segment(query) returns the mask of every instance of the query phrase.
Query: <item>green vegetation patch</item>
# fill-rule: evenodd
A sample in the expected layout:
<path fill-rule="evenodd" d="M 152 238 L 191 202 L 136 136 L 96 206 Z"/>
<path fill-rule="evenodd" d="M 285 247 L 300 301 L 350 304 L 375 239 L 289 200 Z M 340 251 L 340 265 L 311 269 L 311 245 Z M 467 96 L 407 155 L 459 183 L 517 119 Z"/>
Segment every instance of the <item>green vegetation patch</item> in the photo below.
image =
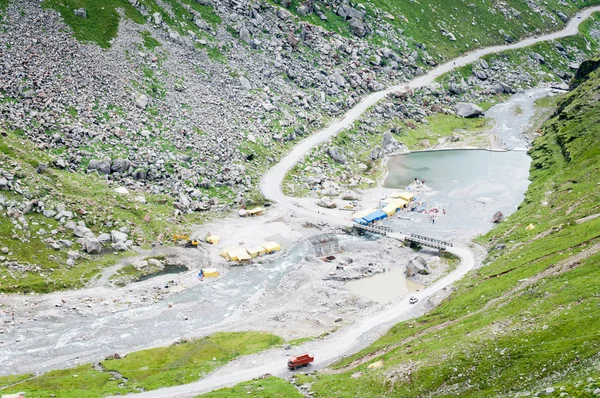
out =
<path fill-rule="evenodd" d="M 142 31 L 141 33 L 143 40 L 143 44 L 145 48 L 149 50 L 153 50 L 156 48 L 161 46 L 160 42 L 153 37 L 149 31 Z"/>
<path fill-rule="evenodd" d="M 209 372 L 240 356 L 256 353 L 282 343 L 283 339 L 271 334 L 251 331 L 242 332 L 218 333 L 204 338 L 177 343 L 171 346 L 134 352 L 120 359 L 108 359 L 97 365 L 86 364 L 75 368 L 51 371 L 33 378 L 29 375 L 8 376 L 0 377 L 0 386 L 14 385 L 1 391 L 5 393 L 24 391 L 28 396 L 45 397 L 91 398 L 139 392 L 142 387 L 145 391 L 193 382 L 199 379 Z M 266 380 L 264 384 L 272 392 L 285 391 L 276 380 Z M 258 392 L 263 386 L 256 385 Z"/>
<path fill-rule="evenodd" d="M 81 41 L 88 42 L 93 42 L 104 48 L 108 48 L 111 44 L 111 40 L 117 36 L 120 17 L 117 10 L 119 8 L 124 10 L 126 16 L 137 23 L 144 23 L 144 17 L 130 4 L 128 0 L 105 0 L 101 1 L 93 0 L 44 0 L 42 7 L 51 8 L 59 12 L 67 25 L 71 27 L 76 38 Z M 85 18 L 75 15 L 74 10 L 81 8 L 86 9 L 87 17 Z"/>
<path fill-rule="evenodd" d="M 198 396 L 204 398 L 227 398 L 244 397 L 273 398 L 277 397 L 288 398 L 300 398 L 304 397 L 293 385 L 279 378 L 272 376 L 254 380 L 238 384 L 234 387 L 221 389 Z"/>
<path fill-rule="evenodd" d="M 170 346 L 134 352 L 119 360 L 107 360 L 101 363 L 105 369 L 119 372 L 134 387 L 148 390 L 188 383 L 199 379 L 216 368 L 240 356 L 255 353 L 283 343 L 282 339 L 271 334 L 256 332 L 234 332 L 230 333 L 218 333 L 205 338 L 183 342 Z"/>

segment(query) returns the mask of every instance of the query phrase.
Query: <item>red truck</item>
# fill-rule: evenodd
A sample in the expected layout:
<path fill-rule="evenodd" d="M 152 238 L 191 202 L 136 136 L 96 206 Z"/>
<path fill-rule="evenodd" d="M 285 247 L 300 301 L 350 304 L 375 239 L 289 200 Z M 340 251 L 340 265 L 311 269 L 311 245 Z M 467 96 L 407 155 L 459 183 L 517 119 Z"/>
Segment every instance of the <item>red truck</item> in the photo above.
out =
<path fill-rule="evenodd" d="M 306 366 L 310 363 L 314 361 L 314 357 L 313 357 L 308 354 L 305 354 L 294 357 L 291 357 L 288 361 L 288 367 L 290 370 L 294 370 L 299 367 L 302 366 Z"/>

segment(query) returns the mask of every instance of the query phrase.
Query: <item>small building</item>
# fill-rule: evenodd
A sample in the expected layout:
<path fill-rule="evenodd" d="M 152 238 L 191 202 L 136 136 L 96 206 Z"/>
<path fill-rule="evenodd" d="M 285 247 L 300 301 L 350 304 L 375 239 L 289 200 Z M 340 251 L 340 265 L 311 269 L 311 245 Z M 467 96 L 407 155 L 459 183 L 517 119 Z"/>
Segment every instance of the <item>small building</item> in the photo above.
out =
<path fill-rule="evenodd" d="M 247 210 L 248 215 L 251 216 L 256 216 L 263 215 L 265 211 L 265 209 L 261 207 L 256 207 L 256 208 L 249 210 Z"/>
<path fill-rule="evenodd" d="M 247 249 L 248 254 L 253 258 L 263 255 L 266 253 L 266 249 L 264 247 L 260 246 L 257 246 Z"/>
<path fill-rule="evenodd" d="M 387 214 L 381 210 L 376 210 L 376 211 L 362 218 L 365 220 L 370 224 L 376 221 L 382 220 L 383 219 L 387 217 Z"/>
<path fill-rule="evenodd" d="M 266 253 L 271 254 L 273 253 L 281 250 L 281 246 L 276 242 L 272 241 L 261 245 L 264 249 L 265 249 Z"/>
<path fill-rule="evenodd" d="M 10 394 L 4 394 L 3 393 L 2 398 L 25 398 L 25 392 L 18 392 L 20 393 Z"/>
<path fill-rule="evenodd" d="M 210 235 L 206 237 L 206 241 L 211 244 L 215 245 L 219 243 L 220 239 L 219 236 L 214 235 Z"/>
<path fill-rule="evenodd" d="M 396 211 L 399 208 L 393 203 L 391 203 L 380 210 L 387 214 L 387 218 L 388 217 L 392 216 Z"/>
<path fill-rule="evenodd" d="M 239 248 L 229 253 L 229 259 L 232 261 L 242 262 L 251 260 L 251 257 L 245 249 L 241 248 Z"/>
<path fill-rule="evenodd" d="M 408 202 L 412 201 L 413 200 L 415 195 L 413 193 L 409 192 L 402 192 L 399 197 L 404 200 Z"/>
<path fill-rule="evenodd" d="M 204 268 L 206 269 L 202 269 L 202 275 L 205 277 L 215 277 L 219 275 L 219 272 L 214 268 Z"/>
<path fill-rule="evenodd" d="M 364 217 L 376 211 L 376 209 L 372 208 L 368 208 L 370 209 L 367 209 L 355 212 L 352 217 L 354 220 L 363 218 Z"/>

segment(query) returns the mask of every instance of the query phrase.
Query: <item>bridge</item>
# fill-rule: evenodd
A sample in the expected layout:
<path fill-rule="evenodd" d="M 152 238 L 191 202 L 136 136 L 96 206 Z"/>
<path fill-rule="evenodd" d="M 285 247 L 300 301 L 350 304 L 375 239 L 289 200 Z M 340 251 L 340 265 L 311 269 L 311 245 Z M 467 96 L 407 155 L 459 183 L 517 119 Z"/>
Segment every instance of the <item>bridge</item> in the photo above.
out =
<path fill-rule="evenodd" d="M 395 239 L 410 243 L 412 243 L 440 250 L 445 250 L 449 247 L 453 247 L 453 243 L 445 241 L 425 236 L 416 234 L 405 235 L 400 232 L 393 231 L 392 227 L 376 225 L 378 226 L 371 225 L 367 226 L 356 223 L 352 224 L 353 229 L 363 232 L 368 232 L 384 236 L 388 236 Z"/>
<path fill-rule="evenodd" d="M 362 225 L 357 223 L 353 223 L 353 228 L 364 232 L 368 232 L 385 236 L 389 233 L 393 232 L 392 228 L 391 227 L 383 226 L 370 226 Z"/>

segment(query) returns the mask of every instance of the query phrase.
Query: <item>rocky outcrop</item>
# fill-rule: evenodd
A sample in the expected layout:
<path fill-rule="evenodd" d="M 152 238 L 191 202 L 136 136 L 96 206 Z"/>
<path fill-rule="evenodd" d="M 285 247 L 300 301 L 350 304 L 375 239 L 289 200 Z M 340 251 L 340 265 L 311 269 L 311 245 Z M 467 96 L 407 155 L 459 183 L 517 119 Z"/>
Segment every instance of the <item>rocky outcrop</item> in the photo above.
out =
<path fill-rule="evenodd" d="M 481 116 L 483 113 L 483 109 L 475 104 L 461 102 L 456 105 L 454 109 L 457 116 L 465 118 L 471 118 Z"/>

